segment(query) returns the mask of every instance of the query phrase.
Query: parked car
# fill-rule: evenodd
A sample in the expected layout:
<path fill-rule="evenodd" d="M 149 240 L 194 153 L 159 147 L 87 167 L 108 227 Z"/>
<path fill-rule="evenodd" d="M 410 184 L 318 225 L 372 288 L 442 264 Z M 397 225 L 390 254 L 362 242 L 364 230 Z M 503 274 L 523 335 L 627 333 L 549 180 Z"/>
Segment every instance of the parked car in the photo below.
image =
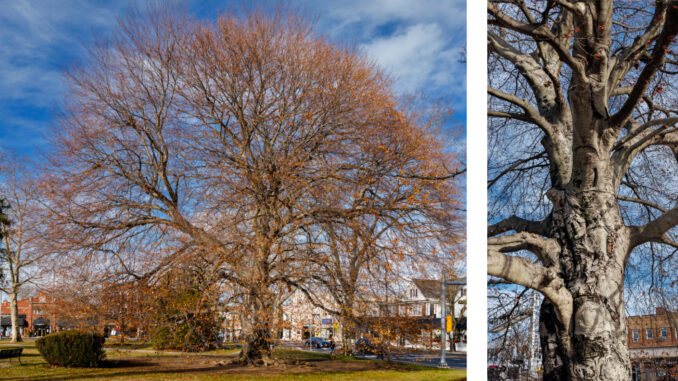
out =
<path fill-rule="evenodd" d="M 372 354 L 376 354 L 377 352 L 377 348 L 368 338 L 362 337 L 361 338 L 357 340 L 355 345 L 356 347 L 356 351 L 358 355 Z"/>
<path fill-rule="evenodd" d="M 320 337 L 311 337 L 306 340 L 307 346 L 309 346 L 315 348 L 329 347 L 330 346 L 330 342 Z"/>

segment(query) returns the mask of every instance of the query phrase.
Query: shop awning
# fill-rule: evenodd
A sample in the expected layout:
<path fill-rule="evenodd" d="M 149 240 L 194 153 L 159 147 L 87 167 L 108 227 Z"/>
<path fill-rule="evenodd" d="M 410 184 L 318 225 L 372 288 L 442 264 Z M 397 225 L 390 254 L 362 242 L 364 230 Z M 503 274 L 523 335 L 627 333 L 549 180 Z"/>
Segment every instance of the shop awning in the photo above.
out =
<path fill-rule="evenodd" d="M 33 326 L 36 327 L 48 327 L 50 326 L 49 321 L 50 320 L 42 317 L 37 317 L 33 322 Z"/>
<path fill-rule="evenodd" d="M 11 326 L 11 317 L 7 316 L 3 316 L 0 320 L 0 326 L 6 327 L 7 326 Z M 28 327 L 28 324 L 24 317 L 19 317 L 18 319 L 18 323 L 19 327 Z"/>

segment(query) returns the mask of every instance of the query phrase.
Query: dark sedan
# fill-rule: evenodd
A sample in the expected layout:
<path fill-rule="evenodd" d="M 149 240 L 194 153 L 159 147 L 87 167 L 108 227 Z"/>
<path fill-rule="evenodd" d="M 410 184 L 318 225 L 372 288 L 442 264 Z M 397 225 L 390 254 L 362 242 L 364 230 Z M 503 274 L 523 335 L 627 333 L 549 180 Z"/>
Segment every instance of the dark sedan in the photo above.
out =
<path fill-rule="evenodd" d="M 330 342 L 320 337 L 311 337 L 306 340 L 306 345 L 311 347 L 314 348 L 319 348 L 328 347 L 330 346 Z"/>

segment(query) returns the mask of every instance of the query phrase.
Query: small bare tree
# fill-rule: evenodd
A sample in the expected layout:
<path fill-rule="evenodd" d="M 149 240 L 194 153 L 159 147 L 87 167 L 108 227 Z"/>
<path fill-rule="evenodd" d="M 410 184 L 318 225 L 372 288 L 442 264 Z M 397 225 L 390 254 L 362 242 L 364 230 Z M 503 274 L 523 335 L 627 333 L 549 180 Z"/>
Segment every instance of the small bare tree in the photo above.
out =
<path fill-rule="evenodd" d="M 18 296 L 22 287 L 33 280 L 38 273 L 36 266 L 49 254 L 41 244 L 43 235 L 42 226 L 40 222 L 40 207 L 38 190 L 27 169 L 21 163 L 21 159 L 4 153 L 1 158 L 0 173 L 2 180 L 0 187 L 0 194 L 4 197 L 0 201 L 0 236 L 2 240 L 2 245 L 0 251 L 0 261 L 7 279 L 0 286 L 0 291 L 4 292 L 9 295 L 12 327 L 11 336 L 11 342 L 17 342 L 22 340 L 19 330 L 18 321 Z"/>

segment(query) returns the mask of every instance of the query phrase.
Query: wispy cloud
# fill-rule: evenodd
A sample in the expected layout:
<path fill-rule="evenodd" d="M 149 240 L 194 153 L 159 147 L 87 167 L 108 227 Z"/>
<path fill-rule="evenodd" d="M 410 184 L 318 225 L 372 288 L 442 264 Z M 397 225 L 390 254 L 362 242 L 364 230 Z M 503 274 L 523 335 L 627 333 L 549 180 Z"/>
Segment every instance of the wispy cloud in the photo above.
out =
<path fill-rule="evenodd" d="M 115 7 L 109 4 L 83 1 L 48 1 L 14 1 L 6 3 L 0 16 L 0 93 L 0 101 L 11 100 L 31 101 L 35 106 L 44 106 L 52 103 L 60 91 L 60 71 L 69 60 L 82 55 L 83 51 L 82 43 L 87 43 L 91 38 L 92 32 L 103 32 L 110 29 L 116 20 L 116 16 L 122 8 L 123 2 L 116 2 Z"/>
<path fill-rule="evenodd" d="M 466 39 L 466 17 L 465 2 L 460 0 L 451 1 L 425 0 L 414 1 L 406 0 L 375 0 L 371 1 L 357 0 L 321 1 L 303 0 L 310 8 L 318 12 L 318 23 L 321 31 L 334 38 L 355 43 L 362 48 L 388 72 L 396 78 L 396 88 L 403 92 L 424 91 L 431 95 L 450 97 L 458 104 L 457 109 L 465 109 L 466 70 L 465 65 L 458 62 Z"/>
<path fill-rule="evenodd" d="M 385 68 L 397 77 L 397 87 L 407 92 L 411 92 L 433 87 L 436 91 L 443 91 L 455 82 L 453 73 L 462 67 L 458 63 L 458 53 L 462 47 L 449 44 L 444 37 L 442 30 L 438 24 L 417 24 L 407 28 L 404 32 L 387 37 L 377 38 L 361 46 Z M 463 78 L 463 76 L 456 76 L 456 79 Z M 456 87 L 463 84 L 463 80 Z"/>
<path fill-rule="evenodd" d="M 132 0 L 118 1 L 90 0 L 14 0 L 3 2 L 3 10 L 0 14 L 0 144 L 28 147 L 42 141 L 38 136 L 51 121 L 50 111 L 58 107 L 62 98 L 61 72 L 65 67 L 84 56 L 84 45 L 91 43 L 94 34 L 107 36 L 115 26 L 117 17 L 136 2 Z M 459 110 L 465 109 L 465 67 L 457 62 L 465 37 L 465 1 L 411 0 L 297 0 L 291 3 L 317 16 L 319 31 L 342 43 L 353 43 L 362 48 L 396 79 L 396 89 L 405 92 L 424 90 L 435 96 L 447 96 L 457 101 Z M 240 1 L 189 0 L 189 8 L 199 12 L 201 17 L 213 18 L 220 10 L 239 7 Z"/>
<path fill-rule="evenodd" d="M 84 45 L 91 41 L 94 33 L 106 34 L 116 22 L 116 18 L 129 2 L 101 2 L 70 0 L 45 0 L 37 1 L 17 0 L 3 3 L 3 11 L 0 16 L 0 145 L 29 150 L 43 143 L 42 136 L 51 120 L 51 111 L 58 107 L 62 94 L 61 72 L 66 66 L 84 55 Z"/>

